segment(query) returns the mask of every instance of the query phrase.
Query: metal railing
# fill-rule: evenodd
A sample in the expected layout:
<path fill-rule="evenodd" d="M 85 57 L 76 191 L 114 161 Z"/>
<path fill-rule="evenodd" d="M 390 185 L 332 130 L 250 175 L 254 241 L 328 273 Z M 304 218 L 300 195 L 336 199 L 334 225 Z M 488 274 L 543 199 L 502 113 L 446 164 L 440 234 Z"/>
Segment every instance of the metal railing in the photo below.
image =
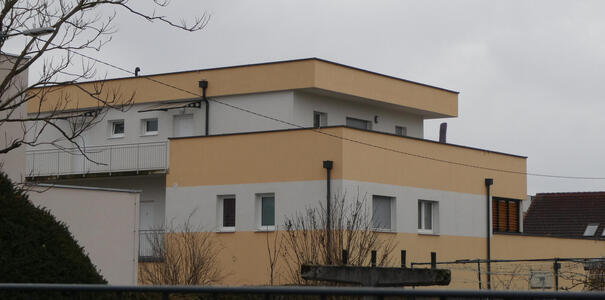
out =
<path fill-rule="evenodd" d="M 231 296 L 227 299 L 240 299 L 233 296 L 239 295 L 243 299 L 301 299 L 300 296 L 311 296 L 322 300 L 332 296 L 359 297 L 375 297 L 382 300 L 386 297 L 413 297 L 446 299 L 450 298 L 461 299 L 592 299 L 603 299 L 605 296 L 604 292 L 542 292 L 520 291 L 432 290 L 392 288 L 337 287 L 229 287 L 207 286 L 128 286 L 65 284 L 0 284 L 0 295 L 8 293 L 16 293 L 20 296 L 25 296 L 29 293 L 62 292 L 74 298 L 90 295 L 95 293 L 110 296 L 115 299 L 130 299 L 134 296 L 139 295 L 147 298 L 155 295 L 160 296 L 164 299 L 170 299 L 170 295 L 206 295 L 213 299 L 220 299 L 224 296 Z"/>
<path fill-rule="evenodd" d="M 157 248 L 162 245 L 164 241 L 165 231 L 163 230 L 139 230 L 139 261 L 145 262 L 150 261 L 157 261 L 161 259 L 160 254 Z"/>
<path fill-rule="evenodd" d="M 39 150 L 32 150 L 26 151 L 26 171 L 29 177 L 44 176 L 54 176 L 99 173 L 110 173 L 132 171 L 167 170 L 168 166 L 168 142 L 155 142 L 151 143 L 142 143 L 99 146 L 83 147 L 81 152 L 78 148 L 61 149 Z"/>

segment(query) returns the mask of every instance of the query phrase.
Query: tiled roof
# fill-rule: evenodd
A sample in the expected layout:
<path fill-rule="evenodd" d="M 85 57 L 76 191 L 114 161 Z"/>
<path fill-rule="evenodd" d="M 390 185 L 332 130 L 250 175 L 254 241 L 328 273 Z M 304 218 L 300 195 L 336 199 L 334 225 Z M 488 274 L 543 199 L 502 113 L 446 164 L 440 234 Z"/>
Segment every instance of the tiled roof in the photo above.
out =
<path fill-rule="evenodd" d="M 533 197 L 531 205 L 524 219 L 523 232 L 531 234 L 543 234 L 545 235 L 604 239 L 603 232 L 605 229 L 605 192 L 571 192 L 569 193 L 539 193 Z M 598 228 L 595 235 L 590 237 L 584 237 L 583 235 L 588 224 L 599 224 Z"/>

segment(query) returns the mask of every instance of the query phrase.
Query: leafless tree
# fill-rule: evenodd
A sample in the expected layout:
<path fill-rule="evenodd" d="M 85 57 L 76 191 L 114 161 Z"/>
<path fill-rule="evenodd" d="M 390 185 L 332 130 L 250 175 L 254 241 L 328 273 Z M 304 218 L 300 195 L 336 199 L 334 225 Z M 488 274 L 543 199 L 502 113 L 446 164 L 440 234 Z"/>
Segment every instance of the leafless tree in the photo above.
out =
<path fill-rule="evenodd" d="M 275 279 L 277 268 L 278 259 L 279 259 L 282 248 L 281 239 L 281 234 L 277 229 L 273 232 L 271 234 L 268 230 L 266 233 L 266 244 L 269 263 L 268 267 L 270 276 L 269 282 L 270 286 L 275 284 Z M 269 236 L 272 235 L 272 238 Z"/>
<path fill-rule="evenodd" d="M 139 273 L 142 283 L 156 285 L 208 285 L 216 283 L 223 278 L 218 259 L 220 248 L 212 233 L 204 231 L 202 227 L 192 224 L 193 211 L 181 225 L 171 225 L 164 230 L 158 230 L 147 236 L 155 261 L 140 263 Z"/>
<path fill-rule="evenodd" d="M 161 9 L 169 4 L 167 0 L 144 1 L 149 11 L 137 8 L 129 0 L 2 0 L 0 5 L 0 64 L 2 68 L 0 75 L 0 128 L 5 128 L 11 124 L 19 124 L 19 134 L 1 136 L 0 154 L 9 152 L 24 145 L 50 144 L 59 148 L 71 147 L 76 148 L 85 156 L 77 139 L 84 131 L 96 123 L 110 109 L 123 109 L 131 104 L 134 95 L 125 93 L 118 88 L 107 89 L 102 82 L 84 87 L 77 83 L 97 78 L 95 62 L 82 55 L 80 51 L 92 50 L 99 51 L 111 38 L 116 29 L 113 25 L 117 12 L 121 10 L 149 22 L 159 22 L 178 29 L 188 31 L 198 31 L 205 27 L 211 17 L 204 12 L 190 22 L 174 22 L 168 17 L 156 14 L 156 9 Z M 5 39 L 18 35 L 28 35 L 20 50 L 11 55 L 5 54 Z M 37 62 L 43 63 L 41 73 L 30 85 L 23 79 L 29 67 Z M 78 103 L 83 96 L 95 109 L 85 114 L 65 113 L 66 109 L 78 111 Z M 41 133 L 53 129 L 60 138 L 49 140 L 41 140 Z M 60 88 L 67 84 L 75 87 L 79 98 L 62 92 Z M 29 114 L 23 113 L 23 107 L 31 102 Z M 37 36 L 43 28 L 47 35 Z M 27 126 L 35 122 L 37 126 Z M 51 94 L 53 101 L 49 100 Z"/>
<path fill-rule="evenodd" d="M 316 284 L 302 279 L 300 273 L 300 266 L 304 264 L 326 264 L 339 265 L 343 263 L 342 254 L 344 249 L 348 251 L 348 264 L 356 266 L 369 265 L 372 250 L 378 250 L 377 266 L 386 266 L 390 264 L 391 255 L 396 245 L 392 236 L 387 236 L 374 229 L 371 218 L 366 205 L 366 197 L 357 196 L 354 201 L 347 201 L 346 195 L 334 197 L 332 201 L 331 218 L 331 228 L 327 228 L 327 211 L 325 205 L 320 204 L 318 208 L 307 208 L 303 213 L 299 213 L 292 217 L 287 217 L 285 223 L 285 235 L 283 239 L 284 252 L 283 252 L 285 268 L 290 281 L 295 284 Z M 328 235 L 331 235 L 331 241 L 328 245 Z"/>

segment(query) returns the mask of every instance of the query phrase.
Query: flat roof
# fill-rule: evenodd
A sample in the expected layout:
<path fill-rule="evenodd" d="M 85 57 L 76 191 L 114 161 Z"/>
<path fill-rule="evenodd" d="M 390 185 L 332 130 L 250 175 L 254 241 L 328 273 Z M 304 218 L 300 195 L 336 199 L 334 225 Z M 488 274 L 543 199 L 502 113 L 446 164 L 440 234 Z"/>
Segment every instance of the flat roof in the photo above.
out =
<path fill-rule="evenodd" d="M 137 103 L 147 103 L 201 97 L 202 90 L 197 83 L 203 79 L 209 81 L 207 97 L 248 94 L 277 91 L 307 89 L 315 88 L 340 94 L 353 96 L 415 109 L 421 114 L 425 113 L 430 117 L 454 117 L 458 115 L 458 92 L 362 69 L 317 58 L 301 59 L 222 67 L 127 77 L 81 82 L 76 86 L 72 84 L 51 85 L 34 89 L 46 98 L 41 109 L 48 112 L 60 101 L 65 101 L 64 109 L 96 107 L 99 102 L 81 89 L 95 93 L 102 82 L 103 90 L 100 97 L 110 97 L 114 95 L 133 95 L 132 102 Z M 28 102 L 28 112 L 37 112 L 40 97 L 36 97 Z"/>

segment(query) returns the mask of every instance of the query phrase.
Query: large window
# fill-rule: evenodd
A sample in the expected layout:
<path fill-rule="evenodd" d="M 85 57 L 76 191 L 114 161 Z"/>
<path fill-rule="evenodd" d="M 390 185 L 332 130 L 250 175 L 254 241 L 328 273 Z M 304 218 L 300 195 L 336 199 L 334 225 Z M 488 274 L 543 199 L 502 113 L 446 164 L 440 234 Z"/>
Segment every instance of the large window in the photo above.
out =
<path fill-rule="evenodd" d="M 313 120 L 313 127 L 315 128 L 326 127 L 327 125 L 327 113 L 322 112 L 314 111 Z"/>
<path fill-rule="evenodd" d="M 227 232 L 235 231 L 236 217 L 236 200 L 235 196 L 230 195 L 226 196 L 219 196 L 219 218 L 220 222 L 219 227 L 220 227 L 220 231 Z"/>
<path fill-rule="evenodd" d="M 438 202 L 434 201 L 420 200 L 418 202 L 418 232 L 428 234 L 434 234 L 438 233 Z"/>
<path fill-rule="evenodd" d="M 372 201 L 372 220 L 373 228 L 379 230 L 392 231 L 392 214 L 393 198 L 391 197 L 382 196 L 374 195 Z"/>
<path fill-rule="evenodd" d="M 257 194 L 257 200 L 258 224 L 260 230 L 275 230 L 275 194 Z"/>
<path fill-rule="evenodd" d="M 360 129 L 371 130 L 371 121 L 359 119 L 348 117 L 346 119 L 346 126 Z"/>
<path fill-rule="evenodd" d="M 519 232 L 519 217 L 520 201 L 515 199 L 500 198 L 494 197 L 492 199 L 492 224 L 494 232 Z"/>

